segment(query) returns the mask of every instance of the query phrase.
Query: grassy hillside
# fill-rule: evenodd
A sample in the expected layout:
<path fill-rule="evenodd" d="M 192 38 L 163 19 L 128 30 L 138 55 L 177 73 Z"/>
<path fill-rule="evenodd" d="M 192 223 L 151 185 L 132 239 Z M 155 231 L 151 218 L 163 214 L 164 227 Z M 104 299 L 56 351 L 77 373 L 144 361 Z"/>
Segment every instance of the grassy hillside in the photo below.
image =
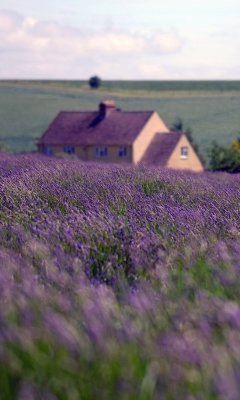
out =
<path fill-rule="evenodd" d="M 36 156 L 12 156 L 2 154 L 0 158 L 0 356 L 0 386 L 1 400 L 25 399 L 90 400 L 134 400 L 237 399 L 240 391 L 239 371 L 240 311 L 240 222 L 239 203 L 240 175 L 231 176 L 220 173 L 193 174 L 167 170 L 133 167 L 123 168 L 107 165 L 82 164 L 78 161 L 62 161 Z"/>
<path fill-rule="evenodd" d="M 89 89 L 86 82 L 82 81 L 78 82 L 45 81 L 7 82 L 2 81 L 0 85 L 0 119 L 1 123 L 0 140 L 11 148 L 14 152 L 25 151 L 31 151 L 35 149 L 35 140 L 39 138 L 58 112 L 62 110 L 96 110 L 100 101 L 106 98 L 114 99 L 118 107 L 124 110 L 156 110 L 162 117 L 169 127 L 177 117 L 181 117 L 186 127 L 190 127 L 193 132 L 193 137 L 199 145 L 201 152 L 206 155 L 207 148 L 212 140 L 216 140 L 220 143 L 228 145 L 239 135 L 240 127 L 239 113 L 240 105 L 240 99 L 239 82 L 118 82 L 104 82 L 101 91 L 93 91 Z"/>
<path fill-rule="evenodd" d="M 130 80 L 126 81 L 120 80 L 111 81 L 103 80 L 101 84 L 100 90 L 109 91 L 121 91 L 134 92 L 138 91 L 153 92 L 195 92 L 197 91 L 202 92 L 240 92 L 240 81 L 167 81 L 132 81 Z M 66 80 L 68 81 L 60 80 L 5 80 L 0 82 L 4 84 L 9 84 L 29 86 L 33 86 L 33 85 L 56 88 L 56 87 L 60 88 L 85 89 L 89 88 L 88 82 L 84 80 Z"/>

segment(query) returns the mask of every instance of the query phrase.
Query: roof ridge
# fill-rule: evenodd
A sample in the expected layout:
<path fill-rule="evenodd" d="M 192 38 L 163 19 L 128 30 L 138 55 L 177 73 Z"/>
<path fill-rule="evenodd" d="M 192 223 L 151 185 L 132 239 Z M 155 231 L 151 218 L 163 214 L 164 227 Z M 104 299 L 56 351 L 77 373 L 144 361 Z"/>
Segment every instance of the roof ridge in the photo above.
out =
<path fill-rule="evenodd" d="M 154 134 L 185 134 L 185 132 L 183 131 L 172 131 L 166 132 L 168 131 L 164 131 L 162 132 L 157 132 Z"/>
<path fill-rule="evenodd" d="M 90 111 L 92 110 L 88 111 L 84 111 L 72 110 L 60 110 L 59 113 L 98 113 L 98 111 Z"/>
<path fill-rule="evenodd" d="M 131 111 L 127 110 L 114 110 L 114 112 L 121 113 L 153 113 L 156 111 L 152 110 L 135 110 Z M 59 113 L 99 113 L 99 111 L 85 110 L 87 111 L 69 110 L 60 110 Z"/>
<path fill-rule="evenodd" d="M 61 110 L 43 134 L 39 142 L 44 144 L 59 145 L 73 143 L 76 145 L 103 145 L 101 144 L 114 145 L 129 144 L 133 143 L 136 138 L 146 124 L 152 117 L 155 111 L 113 111 L 110 115 L 103 119 L 99 118 L 100 115 L 98 110 L 93 111 L 71 110 Z"/>

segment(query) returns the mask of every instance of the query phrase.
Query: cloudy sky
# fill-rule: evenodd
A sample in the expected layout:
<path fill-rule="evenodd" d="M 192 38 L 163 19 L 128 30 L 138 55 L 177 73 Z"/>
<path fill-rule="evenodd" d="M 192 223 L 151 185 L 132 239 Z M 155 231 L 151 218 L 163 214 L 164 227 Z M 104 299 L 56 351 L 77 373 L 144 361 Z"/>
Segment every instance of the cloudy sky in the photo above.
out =
<path fill-rule="evenodd" d="M 0 0 L 0 79 L 87 79 L 96 73 L 103 79 L 137 79 L 141 80 L 176 79 L 240 79 L 240 0 L 234 0 L 83 0 Z"/>

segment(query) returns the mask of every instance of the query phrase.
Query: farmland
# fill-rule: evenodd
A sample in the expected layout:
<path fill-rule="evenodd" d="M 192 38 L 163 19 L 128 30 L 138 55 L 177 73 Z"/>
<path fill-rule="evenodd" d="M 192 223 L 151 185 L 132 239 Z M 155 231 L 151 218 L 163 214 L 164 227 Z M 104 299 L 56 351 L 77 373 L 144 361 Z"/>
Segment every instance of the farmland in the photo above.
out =
<path fill-rule="evenodd" d="M 37 155 L 0 155 L 0 359 L 0 400 L 26 399 L 91 400 L 135 400 L 238 399 L 240 388 L 239 372 L 240 364 L 240 266 L 240 211 L 239 206 L 240 176 L 207 172 L 198 174 L 137 166 L 121 167 L 52 159 Z"/>
<path fill-rule="evenodd" d="M 168 126 L 171 126 L 178 116 L 183 119 L 184 126 L 192 129 L 193 137 L 198 144 L 201 152 L 206 156 L 208 147 L 211 141 L 215 140 L 224 145 L 228 145 L 239 136 L 240 82 L 117 82 L 103 82 L 102 88 L 97 91 L 90 91 L 86 81 L 0 81 L 0 119 L 1 123 L 0 140 L 14 152 L 29 151 L 36 149 L 35 142 L 40 136 L 60 110 L 96 110 L 100 101 L 105 97 L 115 100 L 117 106 L 123 110 L 156 110 L 161 116 Z"/>

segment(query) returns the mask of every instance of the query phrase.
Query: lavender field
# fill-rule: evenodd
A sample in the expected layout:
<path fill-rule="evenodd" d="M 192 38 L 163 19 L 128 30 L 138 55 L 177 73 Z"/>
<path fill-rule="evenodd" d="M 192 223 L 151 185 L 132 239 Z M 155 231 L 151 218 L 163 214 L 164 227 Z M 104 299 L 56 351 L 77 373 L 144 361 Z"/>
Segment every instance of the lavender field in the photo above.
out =
<path fill-rule="evenodd" d="M 134 166 L 122 167 L 110 165 L 84 164 L 78 161 L 57 160 L 34 155 L 29 156 L 0 154 L 0 400 L 79 400 L 148 400 L 152 399 L 175 400 L 239 400 L 240 389 L 240 176 L 207 172 L 199 174 Z"/>

